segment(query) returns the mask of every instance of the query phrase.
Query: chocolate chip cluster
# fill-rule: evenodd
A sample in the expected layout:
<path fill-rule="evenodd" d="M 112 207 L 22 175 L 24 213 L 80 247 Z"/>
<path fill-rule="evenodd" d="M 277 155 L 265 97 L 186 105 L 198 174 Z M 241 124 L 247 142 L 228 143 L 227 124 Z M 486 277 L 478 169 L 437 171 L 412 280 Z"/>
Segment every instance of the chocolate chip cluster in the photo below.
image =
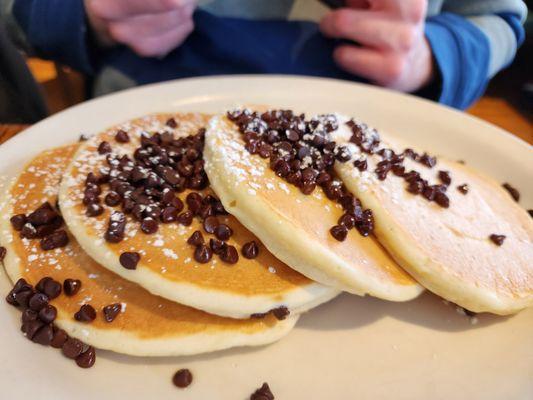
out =
<path fill-rule="evenodd" d="M 429 168 L 433 168 L 436 164 L 436 158 L 426 153 L 420 154 L 411 149 L 406 149 L 401 153 L 395 153 L 392 149 L 381 146 L 379 134 L 374 130 L 369 130 L 367 126 L 363 124 L 359 124 L 352 120 L 345 123 L 352 131 L 350 142 L 358 146 L 362 153 L 369 154 L 373 154 L 381 157 L 375 168 L 374 172 L 379 180 L 384 181 L 390 172 L 399 177 L 403 178 L 407 182 L 406 190 L 413 194 L 422 196 L 429 201 L 433 201 L 443 208 L 449 208 L 449 199 L 446 193 L 448 187 L 451 183 L 451 177 L 447 171 L 439 171 L 438 176 L 442 183 L 433 185 L 421 177 L 420 173 L 414 170 L 406 171 L 404 163 L 405 158 L 407 157 Z M 369 167 L 365 158 L 359 158 L 352 163 L 360 171 L 364 171 Z"/>
<path fill-rule="evenodd" d="M 23 279 L 19 279 L 6 297 L 6 301 L 22 311 L 21 321 L 22 323 L 21 330 L 28 339 L 39 344 L 60 349 L 65 356 L 74 360 L 79 367 L 88 368 L 94 366 L 96 356 L 94 347 L 85 344 L 77 339 L 69 337 L 65 331 L 56 327 L 53 323 L 57 316 L 57 309 L 49 302 L 61 295 L 62 289 L 67 295 L 73 291 L 69 283 L 64 283 L 63 290 L 61 284 L 50 277 L 45 277 L 38 282 L 35 288 Z"/>
<path fill-rule="evenodd" d="M 60 214 L 51 206 L 49 202 L 45 202 L 37 209 L 28 215 L 20 214 L 11 217 L 10 221 L 13 228 L 17 231 L 19 231 L 22 238 L 31 239 L 40 238 L 40 248 L 45 251 L 67 246 L 66 245 L 70 242 L 67 233 L 64 229 L 60 229 L 64 221 Z"/>
<path fill-rule="evenodd" d="M 374 226 L 372 210 L 364 210 L 359 200 L 355 198 L 335 176 L 333 169 L 334 161 L 347 162 L 352 156 L 346 147 L 338 145 L 330 139 L 329 133 L 338 128 L 337 119 L 332 115 L 325 115 L 306 120 L 304 114 L 296 115 L 291 110 L 271 110 L 261 114 L 246 109 L 228 112 L 227 117 L 236 124 L 245 141 L 245 147 L 248 152 L 269 160 L 270 167 L 280 178 L 297 187 L 306 195 L 313 193 L 317 186 L 321 187 L 327 197 L 343 206 L 344 214 L 330 231 L 333 237 L 340 241 L 345 239 L 349 229 L 356 228 L 362 236 L 367 236 L 372 233 Z"/>

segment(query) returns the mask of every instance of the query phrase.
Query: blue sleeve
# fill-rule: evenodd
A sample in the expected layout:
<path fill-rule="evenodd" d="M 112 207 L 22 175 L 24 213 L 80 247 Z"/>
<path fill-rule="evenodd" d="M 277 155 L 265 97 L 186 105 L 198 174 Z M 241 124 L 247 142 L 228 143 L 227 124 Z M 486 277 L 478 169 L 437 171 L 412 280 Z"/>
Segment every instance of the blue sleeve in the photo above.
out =
<path fill-rule="evenodd" d="M 465 109 L 484 93 L 488 80 L 488 70 L 490 59 L 490 45 L 488 39 L 482 31 L 464 18 L 451 13 L 445 12 L 427 19 L 425 33 L 430 44 L 440 77 L 441 86 L 438 102 L 460 109 Z"/>
<path fill-rule="evenodd" d="M 13 14 L 21 28 L 25 32 L 27 41 L 37 55 L 54 60 L 88 74 L 92 73 L 92 68 L 88 42 L 88 36 L 85 11 L 82 0 L 15 0 L 13 7 Z"/>
<path fill-rule="evenodd" d="M 512 30 L 516 37 L 517 47 L 518 47 L 524 42 L 525 38 L 525 32 L 520 19 L 519 15 L 512 13 L 498 13 L 497 15 L 505 21 L 509 26 Z"/>

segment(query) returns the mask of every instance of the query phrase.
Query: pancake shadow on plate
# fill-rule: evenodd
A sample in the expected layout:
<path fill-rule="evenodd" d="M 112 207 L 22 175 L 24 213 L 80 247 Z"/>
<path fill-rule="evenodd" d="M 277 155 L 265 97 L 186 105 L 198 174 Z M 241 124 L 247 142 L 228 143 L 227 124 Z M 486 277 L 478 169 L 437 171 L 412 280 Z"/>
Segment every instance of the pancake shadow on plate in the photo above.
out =
<path fill-rule="evenodd" d="M 445 304 L 442 298 L 427 291 L 416 299 L 408 302 L 390 302 L 371 297 L 361 297 L 344 293 L 332 301 L 323 305 L 304 315 L 299 320 L 295 329 L 322 330 L 331 330 L 354 329 L 370 324 L 384 317 L 389 317 L 409 323 L 440 331 L 463 331 L 481 328 L 506 321 L 513 316 L 501 316 L 485 313 L 475 315 L 477 322 L 472 324 L 470 317 L 457 313 L 455 304 Z"/>

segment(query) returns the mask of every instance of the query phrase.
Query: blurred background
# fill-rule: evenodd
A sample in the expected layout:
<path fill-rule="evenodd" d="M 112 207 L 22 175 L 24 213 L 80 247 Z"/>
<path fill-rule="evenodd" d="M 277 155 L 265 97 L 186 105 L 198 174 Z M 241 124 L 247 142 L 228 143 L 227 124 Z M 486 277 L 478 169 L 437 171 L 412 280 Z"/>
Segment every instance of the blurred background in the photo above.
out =
<path fill-rule="evenodd" d="M 16 82 L 10 81 L 6 86 L 5 79 L 0 79 L 0 102 L 4 102 L 0 116 L 0 135 L 4 141 L 12 129 L 19 130 L 21 125 L 32 124 L 47 116 L 88 99 L 88 89 L 91 85 L 87 78 L 79 73 L 57 63 L 35 58 L 27 58 L 8 41 L 7 35 L 0 25 L 0 58 L 10 62 L 0 62 L 0 76 L 16 76 Z M 525 25 L 526 40 L 518 52 L 513 64 L 498 74 L 491 82 L 484 96 L 467 111 L 471 114 L 478 116 L 514 133 L 530 143 L 533 143 L 533 16 L 531 12 Z M 533 11 L 533 1 L 529 0 L 527 4 L 529 9 Z"/>

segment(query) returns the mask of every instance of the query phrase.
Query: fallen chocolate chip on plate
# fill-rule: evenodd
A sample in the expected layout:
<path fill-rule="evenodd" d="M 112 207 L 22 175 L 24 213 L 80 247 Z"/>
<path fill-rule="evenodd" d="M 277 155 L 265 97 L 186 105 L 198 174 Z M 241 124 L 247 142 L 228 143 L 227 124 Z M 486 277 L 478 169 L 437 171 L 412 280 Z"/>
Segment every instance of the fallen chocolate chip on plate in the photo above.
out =
<path fill-rule="evenodd" d="M 193 376 L 189 369 L 179 369 L 174 375 L 172 380 L 174 385 L 180 388 L 184 388 L 189 386 L 192 382 L 193 378 Z"/>
<path fill-rule="evenodd" d="M 250 400 L 274 400 L 275 398 L 270 389 L 268 383 L 267 384 L 266 382 L 250 396 Z"/>

